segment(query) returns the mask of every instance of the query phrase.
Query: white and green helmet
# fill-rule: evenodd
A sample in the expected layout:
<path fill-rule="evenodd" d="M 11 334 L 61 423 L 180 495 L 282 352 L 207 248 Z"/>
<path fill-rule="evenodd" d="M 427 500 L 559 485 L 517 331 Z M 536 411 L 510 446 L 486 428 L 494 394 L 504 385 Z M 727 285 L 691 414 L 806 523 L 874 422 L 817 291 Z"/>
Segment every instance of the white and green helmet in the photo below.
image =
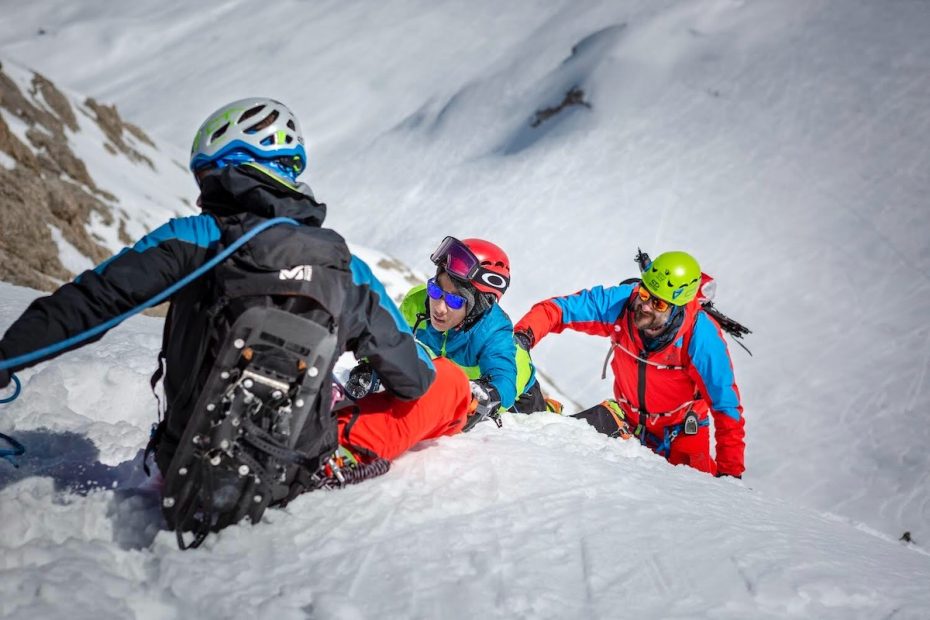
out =
<path fill-rule="evenodd" d="M 232 165 L 249 161 L 270 164 L 275 171 L 284 174 L 292 181 L 306 169 L 307 159 L 303 136 L 297 119 L 288 107 L 273 99 L 256 97 L 239 100 L 225 105 L 209 116 L 196 132 L 191 151 L 190 168 L 193 173 L 207 166 Z"/>

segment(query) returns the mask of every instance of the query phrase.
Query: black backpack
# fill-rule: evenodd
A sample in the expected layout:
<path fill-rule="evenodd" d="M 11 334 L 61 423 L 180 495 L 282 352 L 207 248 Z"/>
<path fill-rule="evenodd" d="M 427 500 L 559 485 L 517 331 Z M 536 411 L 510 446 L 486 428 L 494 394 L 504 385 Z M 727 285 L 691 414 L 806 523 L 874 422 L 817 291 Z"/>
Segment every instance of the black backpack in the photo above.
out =
<path fill-rule="evenodd" d="M 268 506 L 285 503 L 295 494 L 295 481 L 314 476 L 338 447 L 336 418 L 331 409 L 331 373 L 342 348 L 338 330 L 347 288 L 352 285 L 349 252 L 341 236 L 325 228 L 278 226 L 262 232 L 216 268 L 207 289 L 212 297 L 200 350 L 199 394 L 166 472 L 161 508 L 182 549 L 199 546 L 211 531 L 217 531 L 248 517 L 255 524 Z M 227 246 L 262 219 L 250 216 L 225 223 L 221 245 Z M 193 532 L 193 541 L 185 542 L 183 532 Z"/>

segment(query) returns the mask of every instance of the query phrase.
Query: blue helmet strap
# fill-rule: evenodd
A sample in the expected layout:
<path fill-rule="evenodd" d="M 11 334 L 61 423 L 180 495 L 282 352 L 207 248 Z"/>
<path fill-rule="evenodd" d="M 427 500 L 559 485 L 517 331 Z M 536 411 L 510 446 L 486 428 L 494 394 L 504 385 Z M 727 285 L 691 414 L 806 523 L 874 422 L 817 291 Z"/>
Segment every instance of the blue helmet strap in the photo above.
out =
<path fill-rule="evenodd" d="M 291 157 L 286 156 L 272 159 L 258 158 L 246 151 L 242 150 L 235 150 L 214 161 L 216 168 L 223 168 L 229 166 L 237 166 L 247 163 L 254 163 L 262 166 L 274 173 L 283 177 L 293 183 L 296 183 L 296 179 L 300 172 L 299 167 L 294 165 Z"/>

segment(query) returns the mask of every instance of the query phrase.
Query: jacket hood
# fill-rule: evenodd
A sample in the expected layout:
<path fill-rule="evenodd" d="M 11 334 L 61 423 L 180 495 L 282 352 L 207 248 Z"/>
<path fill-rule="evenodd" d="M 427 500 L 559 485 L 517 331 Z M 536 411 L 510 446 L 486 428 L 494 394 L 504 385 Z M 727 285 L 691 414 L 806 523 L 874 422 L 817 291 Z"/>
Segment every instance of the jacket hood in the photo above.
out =
<path fill-rule="evenodd" d="M 287 217 L 309 226 L 320 227 L 325 219 L 327 206 L 316 201 L 309 186 L 303 183 L 287 184 L 256 166 L 242 165 L 237 167 L 229 166 L 208 172 L 201 180 L 201 192 L 199 203 L 205 213 L 221 217 L 234 216 L 248 213 L 266 218 Z"/>

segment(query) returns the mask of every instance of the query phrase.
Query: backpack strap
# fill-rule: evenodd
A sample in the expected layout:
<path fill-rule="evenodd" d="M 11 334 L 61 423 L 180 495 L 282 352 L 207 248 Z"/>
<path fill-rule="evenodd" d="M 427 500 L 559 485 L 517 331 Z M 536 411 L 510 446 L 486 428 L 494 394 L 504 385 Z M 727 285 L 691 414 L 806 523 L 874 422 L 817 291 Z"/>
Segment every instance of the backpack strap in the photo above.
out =
<path fill-rule="evenodd" d="M 157 414 L 159 423 L 162 419 L 164 414 L 164 408 L 156 389 L 158 384 L 164 376 L 165 372 L 165 357 L 164 346 L 157 356 L 157 367 L 150 378 L 150 387 L 157 402 Z M 166 326 L 165 331 L 168 331 Z"/>
<path fill-rule="evenodd" d="M 157 404 L 157 422 L 152 425 L 149 440 L 144 450 L 142 464 L 143 470 L 147 477 L 151 477 L 151 472 L 148 462 L 149 456 L 154 453 L 164 432 L 166 410 L 157 391 L 157 387 L 165 374 L 166 349 L 170 330 L 170 322 L 166 316 L 163 334 L 162 346 L 157 356 L 157 366 L 150 378 L 150 387 Z"/>

